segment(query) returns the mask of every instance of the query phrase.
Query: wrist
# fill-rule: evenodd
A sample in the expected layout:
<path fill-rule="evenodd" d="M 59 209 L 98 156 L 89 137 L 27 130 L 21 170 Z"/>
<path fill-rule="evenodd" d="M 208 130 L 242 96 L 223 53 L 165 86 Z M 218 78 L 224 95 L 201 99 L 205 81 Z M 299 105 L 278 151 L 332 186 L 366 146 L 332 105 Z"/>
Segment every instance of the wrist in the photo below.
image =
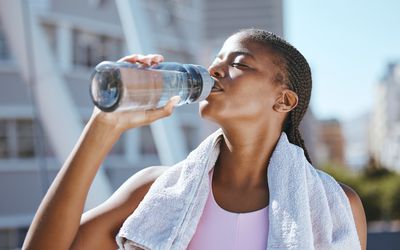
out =
<path fill-rule="evenodd" d="M 107 113 L 99 112 L 94 112 L 87 124 L 85 129 L 87 129 L 94 132 L 102 135 L 103 139 L 107 140 L 111 140 L 115 141 L 118 140 L 124 131 L 118 124 L 115 117 L 108 116 L 108 114 Z"/>

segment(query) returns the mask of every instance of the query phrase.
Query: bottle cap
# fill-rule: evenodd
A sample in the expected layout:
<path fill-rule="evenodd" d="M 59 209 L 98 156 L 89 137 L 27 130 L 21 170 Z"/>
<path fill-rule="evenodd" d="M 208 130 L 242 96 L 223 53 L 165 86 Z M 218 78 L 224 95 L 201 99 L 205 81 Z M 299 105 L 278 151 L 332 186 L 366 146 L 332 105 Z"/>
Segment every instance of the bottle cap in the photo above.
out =
<path fill-rule="evenodd" d="M 204 100 L 208 97 L 211 92 L 211 90 L 215 83 L 214 79 L 211 77 L 208 71 L 208 70 L 201 66 L 196 65 L 199 72 L 201 76 L 202 80 L 202 90 L 200 95 L 196 101 L 197 102 L 203 101 Z"/>

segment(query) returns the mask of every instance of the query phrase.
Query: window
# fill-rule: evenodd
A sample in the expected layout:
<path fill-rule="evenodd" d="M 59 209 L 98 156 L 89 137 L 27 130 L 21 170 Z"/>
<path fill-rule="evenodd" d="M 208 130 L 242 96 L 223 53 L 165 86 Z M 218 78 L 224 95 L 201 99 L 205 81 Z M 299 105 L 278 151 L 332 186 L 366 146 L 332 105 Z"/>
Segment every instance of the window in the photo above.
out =
<path fill-rule="evenodd" d="M 6 228 L 2 228 L 4 229 L 0 229 L 0 249 L 21 249 L 23 243 L 27 233 L 28 229 L 29 228 L 12 228 L 10 229 Z"/>
<path fill-rule="evenodd" d="M 103 35 L 99 35 L 92 33 L 76 29 L 73 29 L 73 62 L 75 66 L 82 67 L 92 68 L 96 65 L 102 61 L 107 60 L 115 60 L 121 57 L 123 44 L 121 39 L 111 37 Z"/>
<path fill-rule="evenodd" d="M 16 124 L 17 128 L 17 157 L 26 158 L 34 157 L 34 137 L 33 124 L 32 120 L 25 119 L 27 120 L 17 120 Z"/>
<path fill-rule="evenodd" d="M 31 119 L 12 119 L 8 120 L 0 120 L 0 158 L 4 159 L 13 158 L 31 158 L 35 156 L 34 138 L 33 123 Z"/>
<path fill-rule="evenodd" d="M 0 158 L 7 158 L 9 155 L 9 146 L 6 144 L 8 144 L 7 131 L 7 125 L 6 120 L 0 120 Z"/>
<path fill-rule="evenodd" d="M 10 59 L 10 51 L 9 51 L 6 39 L 5 32 L 2 26 L 2 24 L 0 21 L 0 61 L 6 61 Z"/>

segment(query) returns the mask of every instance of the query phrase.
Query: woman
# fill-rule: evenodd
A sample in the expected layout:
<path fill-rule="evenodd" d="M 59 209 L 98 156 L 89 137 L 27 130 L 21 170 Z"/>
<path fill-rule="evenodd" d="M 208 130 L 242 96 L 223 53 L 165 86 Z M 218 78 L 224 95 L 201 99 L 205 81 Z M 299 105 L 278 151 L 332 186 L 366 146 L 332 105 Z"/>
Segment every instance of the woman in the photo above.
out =
<path fill-rule="evenodd" d="M 308 106 L 311 90 L 311 77 L 307 63 L 300 53 L 283 40 L 268 32 L 262 30 L 251 29 L 238 32 L 227 39 L 218 56 L 209 68 L 210 73 L 216 81 L 216 85 L 209 97 L 200 104 L 200 115 L 219 124 L 222 129 L 219 155 L 212 172 L 210 197 L 227 213 L 249 213 L 266 209 L 269 204 L 268 165 L 282 132 L 286 133 L 290 142 L 304 149 L 305 157 L 310 160 L 298 130 L 298 126 Z M 84 204 L 89 188 L 100 165 L 113 145 L 124 131 L 151 123 L 156 120 L 170 115 L 178 100 L 173 97 L 166 106 L 160 109 L 148 111 L 128 111 L 121 113 L 104 113 L 95 109 L 76 146 L 54 181 L 42 202 L 29 230 L 24 245 L 28 249 L 117 249 L 115 237 L 128 216 L 132 214 L 149 191 L 150 186 L 168 169 L 164 167 L 149 167 L 130 177 L 106 202 L 82 215 Z M 366 222 L 362 204 L 357 194 L 347 186 L 341 184 L 350 204 L 362 250 L 366 248 Z M 164 59 L 159 55 L 133 55 L 121 59 L 134 63 L 149 65 L 160 63 Z M 202 238 L 201 226 L 208 210 L 204 208 L 204 213 L 188 247 L 195 250 L 198 245 L 197 239 Z M 267 235 L 258 235 L 254 232 L 254 241 L 266 242 Z"/>

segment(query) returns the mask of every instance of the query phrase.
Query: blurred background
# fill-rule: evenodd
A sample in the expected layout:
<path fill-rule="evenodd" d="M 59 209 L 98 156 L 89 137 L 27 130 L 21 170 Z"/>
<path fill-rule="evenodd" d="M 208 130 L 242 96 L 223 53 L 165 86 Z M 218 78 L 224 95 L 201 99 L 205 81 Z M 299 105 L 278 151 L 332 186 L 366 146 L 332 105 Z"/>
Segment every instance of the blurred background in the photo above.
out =
<path fill-rule="evenodd" d="M 311 105 L 301 125 L 306 145 L 316 167 L 323 169 L 357 191 L 363 202 L 368 222 L 368 249 L 398 249 L 400 241 L 400 21 L 398 1 L 357 1 L 235 0 L 84 0 L 0 0 L 0 249 L 19 249 L 36 210 L 47 189 L 78 138 L 93 109 L 89 94 L 89 80 L 94 66 L 104 60 L 114 60 L 131 53 L 161 53 L 169 61 L 209 65 L 227 37 L 238 29 L 253 27 L 269 30 L 285 38 L 301 51 L 310 63 L 313 74 L 313 91 Z M 150 165 L 171 164 L 184 158 L 199 142 L 216 129 L 216 125 L 199 118 L 197 104 L 178 107 L 172 117 L 124 134 L 106 159 L 92 186 L 86 205 L 88 209 L 102 202 L 132 174 Z"/>

